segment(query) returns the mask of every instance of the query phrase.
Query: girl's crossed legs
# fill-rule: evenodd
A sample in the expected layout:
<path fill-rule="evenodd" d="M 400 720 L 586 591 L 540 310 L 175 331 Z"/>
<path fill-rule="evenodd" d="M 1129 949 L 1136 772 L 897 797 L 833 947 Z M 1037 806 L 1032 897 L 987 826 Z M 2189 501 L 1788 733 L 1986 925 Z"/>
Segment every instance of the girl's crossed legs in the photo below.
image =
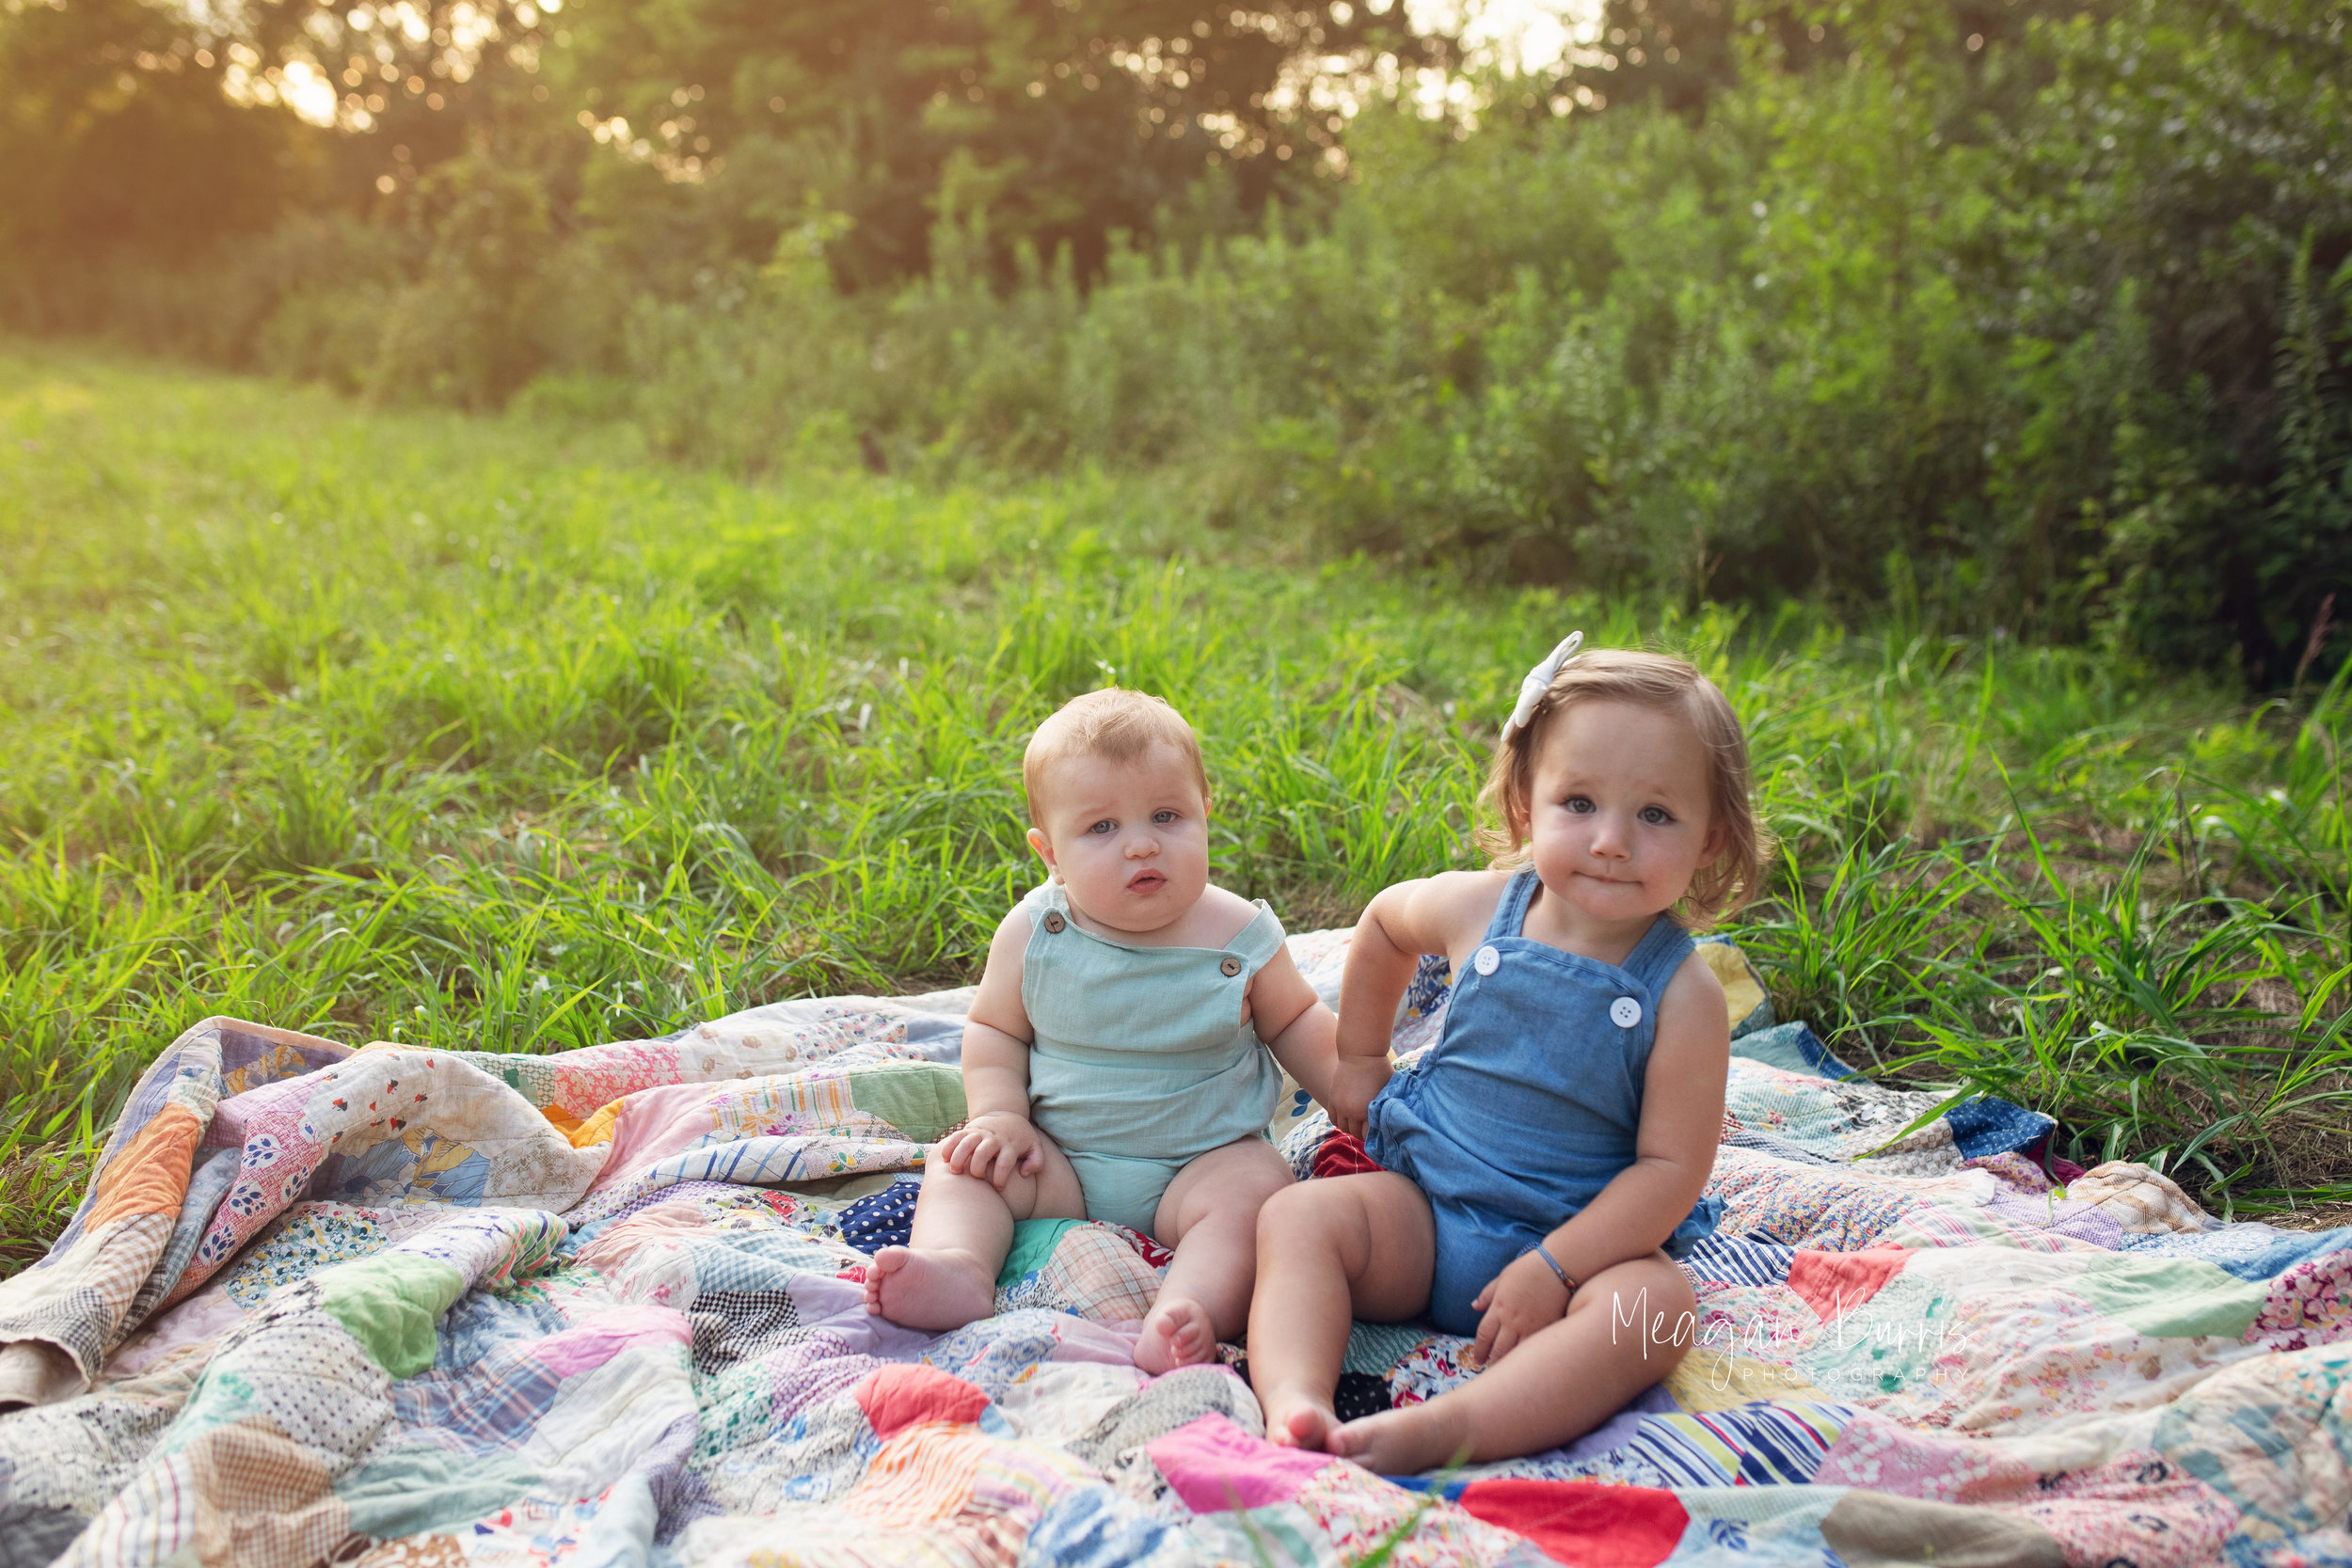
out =
<path fill-rule="evenodd" d="M 1248 1321 L 1256 1264 L 1258 1213 L 1268 1196 L 1292 1183 L 1288 1165 L 1266 1140 L 1250 1136 L 1211 1150 L 1181 1168 L 1159 1201 L 1152 1231 L 1175 1255 L 1139 1338 L 1135 1364 L 1153 1375 L 1213 1358 L 1218 1339 L 1237 1336 Z M 995 1285 L 1019 1219 L 1087 1218 L 1084 1192 L 1070 1160 L 1050 1138 L 1041 1138 L 1040 1169 L 1013 1176 L 1000 1193 L 991 1180 L 935 1164 L 927 1167 L 907 1248 L 883 1248 L 868 1272 L 868 1307 L 905 1326 L 933 1330 L 958 1327 L 993 1313 Z"/>
<path fill-rule="evenodd" d="M 1249 1368 L 1272 1441 L 1342 1454 L 1382 1475 L 1415 1474 L 1452 1463 L 1516 1457 L 1562 1445 L 1592 1430 L 1676 1367 L 1690 1349 L 1694 1297 L 1683 1275 L 1661 1252 L 1608 1268 L 1579 1287 L 1562 1319 L 1523 1339 L 1469 1383 L 1427 1402 L 1342 1424 L 1332 1405 L 1352 1318 L 1389 1323 L 1412 1318 L 1427 1307 L 1436 1257 L 1436 1223 L 1426 1196 L 1403 1175 L 1378 1172 L 1304 1182 L 1266 1202 L 1259 1231 L 1258 1290 L 1249 1319 Z"/>

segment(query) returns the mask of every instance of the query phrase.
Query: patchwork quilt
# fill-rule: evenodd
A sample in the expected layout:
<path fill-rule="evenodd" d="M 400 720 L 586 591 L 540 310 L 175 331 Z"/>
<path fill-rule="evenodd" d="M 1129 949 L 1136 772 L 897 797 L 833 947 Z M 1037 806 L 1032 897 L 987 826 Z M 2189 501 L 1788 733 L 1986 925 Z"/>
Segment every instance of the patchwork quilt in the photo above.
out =
<path fill-rule="evenodd" d="M 1685 1264 L 1701 1304 L 1697 1351 L 1610 1422 L 1567 1449 L 1439 1475 L 1390 1478 L 1265 1443 L 1238 1346 L 1217 1363 L 1150 1379 L 1130 1354 L 1167 1255 L 1144 1237 L 1100 1224 L 1023 1226 L 992 1318 L 946 1336 L 904 1330 L 864 1314 L 861 1281 L 872 1250 L 904 1237 L 924 1150 L 964 1115 L 956 1058 L 967 992 L 784 1003 L 715 1020 L 675 1037 L 539 1056 L 341 1044 L 251 1023 L 209 1019 L 163 1051 L 122 1113 L 72 1227 L 0 1295 L 0 1563 L 429 1564 L 2352 1564 L 2352 1229 L 2310 1234 L 2213 1220 L 2153 1170 L 2050 1160 L 2046 1117 L 1859 1081 L 1800 1023 L 1776 1023 L 1738 952 L 1711 944 L 1740 1030 L 1714 1180 L 1724 1225 Z M 1344 1415 L 1427 1399 L 1467 1379 L 1463 1341 L 1412 1323 L 1357 1326 L 1340 1395 Z M 1301 1094 L 1273 1129 L 1303 1180 L 1346 1168 L 1352 1154 Z M 1447 977 L 1433 960 L 1400 1012 L 1397 1047 L 1408 1066 L 1442 1024 Z M 1301 967 L 1335 993 L 1346 933 L 1294 937 Z"/>

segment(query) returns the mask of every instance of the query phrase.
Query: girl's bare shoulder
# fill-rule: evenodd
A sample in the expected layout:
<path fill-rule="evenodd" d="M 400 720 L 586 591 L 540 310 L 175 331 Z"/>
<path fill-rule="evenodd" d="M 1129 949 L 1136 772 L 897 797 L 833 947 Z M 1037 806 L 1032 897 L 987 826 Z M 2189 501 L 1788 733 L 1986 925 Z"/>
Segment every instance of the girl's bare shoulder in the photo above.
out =
<path fill-rule="evenodd" d="M 1442 872 L 1423 879 L 1393 886 L 1383 897 L 1394 899 L 1395 919 L 1405 928 L 1397 933 L 1414 940 L 1419 951 L 1453 955 L 1472 945 L 1487 928 L 1510 879 L 1510 873 L 1493 870 Z"/>
<path fill-rule="evenodd" d="M 1659 1001 L 1662 1023 L 1688 1024 L 1696 1028 L 1700 1036 L 1728 1041 L 1729 1021 L 1725 993 L 1714 971 L 1694 949 L 1676 970 Z"/>
<path fill-rule="evenodd" d="M 1434 910 L 1475 916 L 1483 925 L 1491 920 L 1494 911 L 1508 886 L 1513 873 L 1502 869 L 1445 871 L 1423 880 L 1420 896 Z"/>

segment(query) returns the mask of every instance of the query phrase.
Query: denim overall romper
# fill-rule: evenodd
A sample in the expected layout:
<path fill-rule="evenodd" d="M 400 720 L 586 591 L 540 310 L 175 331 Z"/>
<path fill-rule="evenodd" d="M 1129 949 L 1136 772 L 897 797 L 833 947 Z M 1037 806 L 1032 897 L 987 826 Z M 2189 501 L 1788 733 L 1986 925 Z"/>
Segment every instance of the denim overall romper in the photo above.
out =
<path fill-rule="evenodd" d="M 1436 1258 L 1428 1316 L 1443 1331 L 1470 1335 L 1479 1321 L 1470 1303 L 1499 1272 L 1592 1200 L 1633 1158 L 1658 1002 L 1694 943 L 1670 918 L 1661 914 L 1620 967 L 1566 952 L 1520 934 L 1538 879 L 1531 868 L 1512 877 L 1485 938 L 1454 985 L 1440 1039 L 1414 1069 L 1396 1073 L 1369 1107 L 1366 1148 L 1376 1163 L 1413 1180 L 1431 1200 L 1436 1225 Z M 1722 1202 L 1702 1197 L 1665 1245 L 1677 1258 L 1714 1230 Z"/>

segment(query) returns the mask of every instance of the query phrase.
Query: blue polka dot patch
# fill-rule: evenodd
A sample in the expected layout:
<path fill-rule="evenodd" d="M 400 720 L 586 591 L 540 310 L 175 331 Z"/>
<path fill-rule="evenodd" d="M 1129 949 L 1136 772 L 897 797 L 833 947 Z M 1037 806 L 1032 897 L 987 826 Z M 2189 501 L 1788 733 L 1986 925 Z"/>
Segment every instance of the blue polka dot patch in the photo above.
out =
<path fill-rule="evenodd" d="M 920 1179 L 898 1180 L 885 1190 L 854 1200 L 842 1212 L 840 1223 L 842 1237 L 849 1244 L 871 1255 L 885 1246 L 908 1244 L 912 1219 L 920 1188 Z"/>

